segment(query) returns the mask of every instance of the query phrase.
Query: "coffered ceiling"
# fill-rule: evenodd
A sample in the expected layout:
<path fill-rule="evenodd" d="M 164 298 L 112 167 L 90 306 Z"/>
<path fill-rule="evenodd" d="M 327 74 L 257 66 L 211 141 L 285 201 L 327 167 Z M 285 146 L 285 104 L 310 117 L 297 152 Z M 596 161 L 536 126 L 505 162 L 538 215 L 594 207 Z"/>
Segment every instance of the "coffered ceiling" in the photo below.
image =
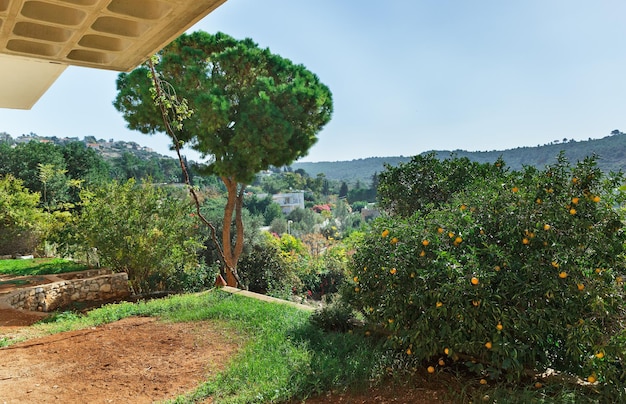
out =
<path fill-rule="evenodd" d="M 0 107 L 29 109 L 59 76 L 68 65 L 73 65 L 119 71 L 130 71 L 170 42 L 227 0 L 0 0 Z"/>

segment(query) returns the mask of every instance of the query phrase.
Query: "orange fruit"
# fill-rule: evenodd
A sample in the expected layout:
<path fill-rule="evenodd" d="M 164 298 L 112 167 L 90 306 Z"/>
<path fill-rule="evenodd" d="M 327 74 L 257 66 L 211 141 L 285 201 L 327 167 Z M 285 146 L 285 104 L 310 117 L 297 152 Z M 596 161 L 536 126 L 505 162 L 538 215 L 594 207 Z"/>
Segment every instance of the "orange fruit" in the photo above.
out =
<path fill-rule="evenodd" d="M 422 250 L 419 255 L 420 257 L 424 257 L 426 254 L 424 250 Z"/>
<path fill-rule="evenodd" d="M 442 234 L 444 231 L 444 229 L 440 227 L 437 229 L 437 230 L 439 234 Z"/>
<path fill-rule="evenodd" d="M 499 332 L 500 331 L 503 329 L 503 325 L 499 322 L 496 326 L 496 328 Z"/>
<path fill-rule="evenodd" d="M 429 374 L 430 372 L 431 374 L 435 372 L 435 368 L 432 366 L 428 366 L 427 370 Z"/>
<path fill-rule="evenodd" d="M 439 365 L 441 366 L 445 366 L 445 361 L 442 359 L 441 358 L 438 362 Z"/>
<path fill-rule="evenodd" d="M 478 300 L 473 300 L 472 303 L 475 307 L 478 307 L 480 305 L 480 301 Z"/>
<path fill-rule="evenodd" d="M 495 271 L 500 271 L 501 269 L 502 268 L 498 265 L 497 264 L 494 268 Z"/>
<path fill-rule="evenodd" d="M 410 348 L 406 350 L 406 354 L 409 355 L 413 354 L 412 353 L 411 349 Z"/>
<path fill-rule="evenodd" d="M 463 204 L 460 206 L 461 211 L 462 210 L 466 210 L 467 208 L 467 206 Z"/>
<path fill-rule="evenodd" d="M 359 279 L 358 276 L 355 276 L 353 279 L 355 283 L 358 283 Z"/>
<path fill-rule="evenodd" d="M 602 352 L 597 352 L 599 353 L 595 354 L 596 358 L 601 359 L 604 357 L 604 353 Z"/>
<path fill-rule="evenodd" d="M 492 344 L 491 342 L 487 342 L 486 344 L 485 342 L 485 347 L 488 349 L 492 349 Z"/>
<path fill-rule="evenodd" d="M 544 224 L 543 229 L 546 231 L 550 230 L 551 226 L 548 224 Z"/>
<path fill-rule="evenodd" d="M 395 244 L 399 241 L 397 237 L 393 237 L 390 242 L 391 244 Z"/>
<path fill-rule="evenodd" d="M 460 236 L 459 236 L 455 238 L 454 243 L 456 245 L 460 244 L 463 240 Z"/>
<path fill-rule="evenodd" d="M 471 280 L 471 284 L 474 285 L 478 285 L 479 283 L 479 279 L 476 277 L 472 277 Z"/>
<path fill-rule="evenodd" d="M 596 197 L 595 195 L 592 199 L 592 201 L 596 203 L 600 202 L 601 198 L 600 197 L 596 195 Z"/>
<path fill-rule="evenodd" d="M 441 301 L 437 301 L 436 303 L 436 307 L 438 308 L 443 306 L 443 303 Z"/>
<path fill-rule="evenodd" d="M 523 238 L 522 242 L 524 245 L 528 245 L 530 242 L 531 241 L 527 238 Z"/>
<path fill-rule="evenodd" d="M 359 287 L 355 287 L 354 290 L 354 291 L 358 293 L 359 291 L 360 293 L 360 288 Z"/>
<path fill-rule="evenodd" d="M 389 234 L 389 229 L 388 231 L 387 229 L 383 231 L 381 235 L 384 238 L 388 236 Z"/>
<path fill-rule="evenodd" d="M 427 240 L 423 240 L 422 243 L 423 246 L 427 246 L 429 245 L 429 241 Z"/>
<path fill-rule="evenodd" d="M 579 291 L 583 291 L 585 287 L 585 285 L 580 283 L 576 285 L 578 286 L 577 287 Z"/>
<path fill-rule="evenodd" d="M 513 187 L 512 190 L 513 193 L 517 193 L 519 190 L 519 188 L 517 187 Z"/>
<path fill-rule="evenodd" d="M 597 379 L 596 379 L 595 375 L 590 375 L 587 379 L 588 382 L 591 383 L 595 383 Z"/>
<path fill-rule="evenodd" d="M 487 384 L 487 380 L 485 379 L 480 379 L 480 383 L 481 385 L 485 385 Z"/>
<path fill-rule="evenodd" d="M 571 215 L 575 215 L 577 213 L 576 209 L 572 208 L 569 210 L 569 212 Z"/>
<path fill-rule="evenodd" d="M 571 200 L 573 204 L 578 204 L 579 202 L 579 198 L 577 197 L 573 197 Z"/>
<path fill-rule="evenodd" d="M 537 381 L 534 385 L 534 387 L 538 389 L 542 388 L 542 383 L 538 382 Z"/>
<path fill-rule="evenodd" d="M 559 278 L 563 279 L 567 278 L 568 275 L 567 272 L 563 271 L 559 273 Z"/>
<path fill-rule="evenodd" d="M 554 261 L 552 261 L 551 264 L 554 268 L 559 268 L 559 266 L 560 266 L 558 262 Z"/>
<path fill-rule="evenodd" d="M 397 271 L 396 268 L 392 268 L 390 271 L 391 274 L 396 274 Z"/>
<path fill-rule="evenodd" d="M 448 348 L 444 348 L 444 352 L 447 356 L 449 353 L 449 349 Z"/>

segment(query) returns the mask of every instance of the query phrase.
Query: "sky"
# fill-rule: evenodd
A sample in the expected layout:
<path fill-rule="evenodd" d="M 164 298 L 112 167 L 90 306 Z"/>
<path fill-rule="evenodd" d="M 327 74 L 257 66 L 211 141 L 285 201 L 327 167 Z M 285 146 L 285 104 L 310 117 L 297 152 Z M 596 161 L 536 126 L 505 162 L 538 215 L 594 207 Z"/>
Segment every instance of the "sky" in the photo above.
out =
<path fill-rule="evenodd" d="M 626 130 L 626 23 L 626 3 L 622 0 L 384 0 L 229 0 L 190 29 L 225 33 L 238 39 L 251 38 L 259 45 L 313 71 L 333 94 L 334 110 L 332 120 L 318 133 L 318 141 L 301 161 L 343 161 L 370 157 L 411 156 L 430 150 L 489 151 L 544 144 L 563 139 L 585 140 L 606 137 L 613 129 Z M 169 139 L 164 135 L 149 136 L 128 130 L 122 117 L 114 108 L 116 72 L 70 66 L 30 111 L 0 109 L 0 130 L 15 136 L 32 132 L 42 136 L 73 137 L 94 136 L 98 139 L 134 141 L 168 155 Z M 199 159 L 192 151 L 184 151 L 192 159 Z"/>

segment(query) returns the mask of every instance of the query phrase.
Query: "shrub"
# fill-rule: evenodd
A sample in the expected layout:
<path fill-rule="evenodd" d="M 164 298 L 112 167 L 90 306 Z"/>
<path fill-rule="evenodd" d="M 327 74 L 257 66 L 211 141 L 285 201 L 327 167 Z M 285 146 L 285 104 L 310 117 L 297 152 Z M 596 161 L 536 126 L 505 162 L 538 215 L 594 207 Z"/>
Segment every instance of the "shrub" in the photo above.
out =
<path fill-rule="evenodd" d="M 23 185 L 22 181 L 10 175 L 0 177 L 0 255 L 27 254 L 32 254 L 40 244 L 49 226 L 49 215 L 45 214 L 42 209 L 37 207 L 41 196 L 37 193 L 31 193 Z"/>
<path fill-rule="evenodd" d="M 290 295 L 293 288 L 298 286 L 299 282 L 290 259 L 291 253 L 284 252 L 281 248 L 281 239 L 276 237 L 269 233 L 265 232 L 257 243 L 253 245 L 248 253 L 243 255 L 238 264 L 238 269 L 243 285 L 251 291 L 259 293 L 281 296 L 286 294 Z M 284 238 L 296 239 L 285 234 Z"/>
<path fill-rule="evenodd" d="M 198 235 L 198 223 L 194 215 L 190 201 L 184 192 L 176 192 L 168 193 L 168 189 L 156 186 L 147 181 L 138 186 L 133 178 L 124 183 L 113 182 L 101 186 L 93 192 L 83 192 L 81 196 L 83 207 L 80 217 L 77 222 L 77 232 L 83 246 L 88 249 L 96 248 L 102 265 L 109 266 L 114 270 L 126 272 L 133 290 L 137 294 L 171 289 L 168 279 L 176 272 L 194 272 L 198 266 L 198 252 L 202 247 L 202 241 Z"/>
<path fill-rule="evenodd" d="M 317 327 L 323 330 L 327 331 L 346 332 L 354 328 L 357 322 L 355 314 L 351 306 L 347 305 L 340 297 L 335 296 L 334 298 L 327 299 L 326 304 L 321 308 L 316 310 L 310 317 L 310 322 Z"/>
<path fill-rule="evenodd" d="M 561 155 L 557 163 L 542 170 L 529 169 L 485 177 L 469 171 L 471 178 L 439 205 L 406 217 L 401 215 L 377 219 L 355 253 L 344 296 L 368 321 L 390 335 L 389 343 L 414 358 L 430 361 L 443 357 L 445 362 L 464 361 L 469 370 L 484 377 L 514 381 L 551 369 L 614 386 L 624 385 L 624 375 L 619 369 L 626 365 L 623 346 L 619 339 L 624 332 L 624 235 L 620 214 L 615 208 L 623 203 L 622 194 L 616 191 L 621 176 L 604 177 L 592 157 L 572 167 Z"/>

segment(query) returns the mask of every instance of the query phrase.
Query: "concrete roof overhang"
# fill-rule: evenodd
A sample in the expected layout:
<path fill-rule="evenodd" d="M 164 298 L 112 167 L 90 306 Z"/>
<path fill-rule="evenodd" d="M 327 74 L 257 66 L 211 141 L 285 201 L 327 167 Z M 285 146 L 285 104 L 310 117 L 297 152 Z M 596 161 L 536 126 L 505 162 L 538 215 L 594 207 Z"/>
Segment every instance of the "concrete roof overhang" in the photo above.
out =
<path fill-rule="evenodd" d="M 227 0 L 0 0 L 0 108 L 30 109 L 69 65 L 129 72 Z"/>

